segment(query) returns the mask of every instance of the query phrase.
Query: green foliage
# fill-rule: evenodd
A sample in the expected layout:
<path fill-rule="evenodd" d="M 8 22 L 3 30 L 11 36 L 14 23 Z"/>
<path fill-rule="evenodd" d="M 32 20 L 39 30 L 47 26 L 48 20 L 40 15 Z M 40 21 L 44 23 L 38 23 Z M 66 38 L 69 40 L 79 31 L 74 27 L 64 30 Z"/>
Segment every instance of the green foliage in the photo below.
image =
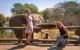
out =
<path fill-rule="evenodd" d="M 52 23 L 57 21 L 61 21 L 66 25 L 80 25 L 80 4 L 75 1 L 69 1 L 65 2 L 56 4 L 54 8 L 48 8 L 42 11 L 43 16 L 45 20 L 48 20 L 46 21 L 50 23 L 51 22 Z"/>
<path fill-rule="evenodd" d="M 32 13 L 38 13 L 38 9 L 34 4 L 30 4 L 29 6 L 29 10 L 30 9 Z"/>
<path fill-rule="evenodd" d="M 41 12 L 41 13 L 43 16 L 45 20 L 49 19 L 50 16 L 51 18 L 51 15 L 52 11 L 53 13 L 52 8 L 46 8 L 46 9 Z"/>
<path fill-rule="evenodd" d="M 80 22 L 79 20 L 78 22 L 78 18 L 80 15 L 79 16 L 80 12 L 80 7 L 79 3 L 78 3 L 74 1 L 68 1 L 70 2 L 59 3 L 55 10 L 54 16 L 57 17 L 56 20 L 59 20 L 63 22 L 67 25 L 77 25 L 78 23 L 79 22 Z"/>
<path fill-rule="evenodd" d="M 2 26 L 5 21 L 5 18 L 3 14 L 0 14 L 0 26 Z"/>
<path fill-rule="evenodd" d="M 14 14 L 24 14 L 27 9 L 29 8 L 30 9 L 32 13 L 38 13 L 38 9 L 36 5 L 32 4 L 26 4 L 28 3 L 23 4 L 19 3 L 15 3 L 13 6 L 13 8 L 11 8 L 11 12 Z"/>

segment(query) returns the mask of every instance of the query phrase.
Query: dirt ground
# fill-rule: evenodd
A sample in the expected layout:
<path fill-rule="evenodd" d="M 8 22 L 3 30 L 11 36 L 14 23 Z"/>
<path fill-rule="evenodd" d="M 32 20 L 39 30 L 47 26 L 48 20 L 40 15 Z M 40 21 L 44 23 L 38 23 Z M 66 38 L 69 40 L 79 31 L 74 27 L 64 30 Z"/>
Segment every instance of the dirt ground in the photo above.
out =
<path fill-rule="evenodd" d="M 57 49 L 56 44 L 43 44 L 45 43 L 41 44 L 37 44 L 27 45 L 23 45 L 23 43 L 20 47 L 20 45 L 12 44 L 8 43 L 10 44 L 6 43 L 8 44 L 2 44 L 1 42 L 0 46 L 0 50 L 80 50 L 80 45 L 76 46 L 73 44 L 68 44 L 65 48 L 61 49 L 63 48 L 58 48 Z"/>

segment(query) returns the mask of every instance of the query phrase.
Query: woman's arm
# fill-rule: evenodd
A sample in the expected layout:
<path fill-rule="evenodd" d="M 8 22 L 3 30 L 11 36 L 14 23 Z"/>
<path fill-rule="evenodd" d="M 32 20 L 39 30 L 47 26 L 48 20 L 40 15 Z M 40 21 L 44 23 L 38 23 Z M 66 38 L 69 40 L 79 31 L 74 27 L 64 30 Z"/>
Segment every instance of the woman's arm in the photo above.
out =
<path fill-rule="evenodd" d="M 68 31 L 66 27 L 63 27 L 63 29 L 65 32 L 66 33 L 62 36 L 64 36 L 68 35 Z"/>

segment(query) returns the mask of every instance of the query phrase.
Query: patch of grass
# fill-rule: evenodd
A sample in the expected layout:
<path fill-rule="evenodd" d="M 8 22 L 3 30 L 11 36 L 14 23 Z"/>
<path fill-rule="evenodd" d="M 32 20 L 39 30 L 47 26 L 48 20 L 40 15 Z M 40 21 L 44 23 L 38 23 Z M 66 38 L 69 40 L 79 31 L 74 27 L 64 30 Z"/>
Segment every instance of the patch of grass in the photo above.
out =
<path fill-rule="evenodd" d="M 48 38 L 50 39 L 54 39 L 59 35 L 59 31 L 56 29 L 47 29 L 42 31 L 44 31 L 44 33 L 40 32 L 39 33 L 35 33 L 36 35 L 35 37 L 34 35 L 34 40 L 36 36 L 37 39 L 43 39 L 44 38 L 46 33 L 48 34 Z M 4 32 L 2 34 L 0 29 L 0 38 L 15 38 L 15 36 L 14 32 L 8 32 L 10 33 Z M 72 39 L 74 35 L 74 31 L 69 31 L 68 36 L 69 40 L 71 37 Z M 37 34 L 38 34 L 39 35 L 37 35 Z"/>
<path fill-rule="evenodd" d="M 0 30 L 0 38 L 14 38 L 15 36 L 14 32 L 5 32 L 2 30 Z M 1 32 L 2 31 L 4 32 Z"/>
<path fill-rule="evenodd" d="M 60 35 L 59 30 L 57 29 L 46 29 L 48 30 L 44 30 L 43 29 L 44 33 L 40 32 L 42 33 L 39 32 L 39 33 L 36 33 L 40 35 L 41 33 L 41 35 L 44 39 L 46 33 L 47 35 L 48 33 L 48 38 L 50 39 L 54 39 L 58 36 Z M 68 37 L 69 39 L 73 38 L 74 34 L 74 31 L 69 31 L 68 33 Z M 40 37 L 40 39 L 41 39 L 41 38 Z"/>

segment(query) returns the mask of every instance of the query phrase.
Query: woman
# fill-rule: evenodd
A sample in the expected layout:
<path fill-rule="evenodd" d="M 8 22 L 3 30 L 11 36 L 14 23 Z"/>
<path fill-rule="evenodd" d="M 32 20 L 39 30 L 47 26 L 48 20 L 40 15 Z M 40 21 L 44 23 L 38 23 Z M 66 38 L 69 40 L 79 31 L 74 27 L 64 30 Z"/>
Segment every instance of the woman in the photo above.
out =
<path fill-rule="evenodd" d="M 32 44 L 30 42 L 33 31 L 33 24 L 32 20 L 31 11 L 28 9 L 26 12 L 27 15 L 26 16 L 27 25 L 26 26 L 25 33 L 26 39 L 25 44 Z"/>
<path fill-rule="evenodd" d="M 62 46 L 64 46 L 66 43 L 63 42 L 67 41 L 68 36 L 68 32 L 67 28 L 62 24 L 64 23 L 58 22 L 57 25 L 58 28 L 60 33 L 60 36 L 57 37 L 57 44 Z M 60 43 L 61 43 L 62 44 L 60 44 Z"/>

